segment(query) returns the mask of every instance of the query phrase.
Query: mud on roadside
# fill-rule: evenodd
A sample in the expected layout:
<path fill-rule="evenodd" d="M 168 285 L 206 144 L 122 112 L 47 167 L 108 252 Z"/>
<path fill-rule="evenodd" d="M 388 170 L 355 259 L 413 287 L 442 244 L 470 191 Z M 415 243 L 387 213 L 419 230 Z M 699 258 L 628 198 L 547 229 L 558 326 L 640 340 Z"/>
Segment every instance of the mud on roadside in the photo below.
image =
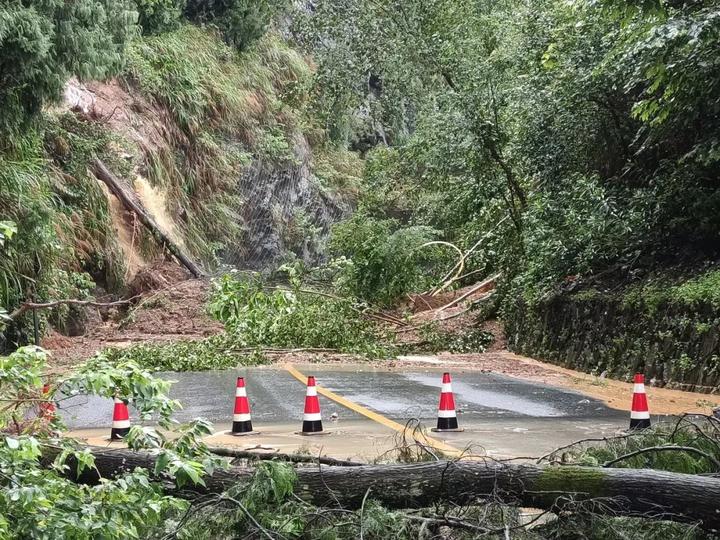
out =
<path fill-rule="evenodd" d="M 169 262 L 161 262 L 140 271 L 129 287 L 132 295 L 143 295 L 130 309 L 96 315 L 84 335 L 71 337 L 53 333 L 43 339 L 42 344 L 51 354 L 50 368 L 55 372 L 64 372 L 107 347 L 125 347 L 140 343 L 169 343 L 184 340 L 196 340 L 220 333 L 224 326 L 210 317 L 205 309 L 210 289 L 208 280 L 190 279 L 183 269 Z M 456 372 L 465 370 L 482 371 L 570 389 L 602 400 L 614 409 L 628 410 L 632 394 L 632 383 L 602 378 L 514 354 L 505 349 L 502 326 L 498 321 L 486 321 L 481 328 L 495 335 L 495 340 L 485 353 L 420 355 L 403 356 L 390 360 L 371 360 L 347 354 L 295 352 L 270 355 L 273 363 L 376 364 L 386 369 L 399 370 L 410 367 L 445 367 Z M 678 414 L 686 412 L 710 413 L 720 400 L 714 396 L 661 388 L 647 387 L 651 414 Z M 447 322 L 452 329 L 474 324 L 474 314 L 464 313 Z M 428 311 L 417 319 L 429 319 L 432 311 Z"/>

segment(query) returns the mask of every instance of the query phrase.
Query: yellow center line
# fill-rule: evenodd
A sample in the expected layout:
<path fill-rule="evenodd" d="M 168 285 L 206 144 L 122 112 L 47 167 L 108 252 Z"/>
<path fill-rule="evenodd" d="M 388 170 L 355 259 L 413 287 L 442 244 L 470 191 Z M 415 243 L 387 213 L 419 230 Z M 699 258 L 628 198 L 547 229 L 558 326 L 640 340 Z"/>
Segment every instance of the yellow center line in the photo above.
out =
<path fill-rule="evenodd" d="M 465 453 L 457 448 L 437 439 L 430 437 L 426 434 L 412 428 L 389 419 L 382 415 L 368 409 L 333 392 L 317 384 L 317 392 L 329 399 L 380 424 L 405 435 L 417 439 L 417 434 L 422 437 L 421 443 L 436 449 L 451 457 L 457 457 L 461 456 Z M 284 365 L 286 371 L 302 383 L 307 383 L 307 377 L 291 365 Z"/>

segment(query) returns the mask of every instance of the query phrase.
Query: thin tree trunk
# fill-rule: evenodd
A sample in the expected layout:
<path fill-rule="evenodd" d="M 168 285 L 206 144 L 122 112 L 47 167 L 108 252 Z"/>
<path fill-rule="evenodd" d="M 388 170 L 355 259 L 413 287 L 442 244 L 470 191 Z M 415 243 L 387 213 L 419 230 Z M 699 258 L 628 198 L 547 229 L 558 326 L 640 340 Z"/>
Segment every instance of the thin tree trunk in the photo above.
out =
<path fill-rule="evenodd" d="M 508 504 L 552 510 L 572 510 L 582 503 L 597 513 L 624 516 L 636 516 L 685 522 L 699 522 L 704 529 L 711 531 L 720 529 L 720 478 L 638 469 L 615 469 L 567 466 L 546 466 L 499 463 L 491 461 L 434 462 L 405 465 L 371 465 L 356 467 L 334 467 L 318 466 L 297 468 L 296 495 L 317 506 L 342 506 L 348 509 L 359 509 L 368 490 L 371 497 L 391 509 L 428 507 L 443 502 L 460 505 L 480 503 L 488 499 L 499 500 Z M 78 481 L 91 483 L 99 481 L 99 476 L 110 478 L 138 467 L 152 470 L 155 459 L 152 455 L 121 449 L 93 448 L 96 470 L 85 473 Z M 227 470 L 218 470 L 205 480 L 206 486 L 184 487 L 198 493 L 220 493 L 231 485 L 250 480 L 254 469 L 233 467 Z M 51 462 L 57 450 L 46 449 L 45 463 Z M 70 471 L 76 470 L 71 463 Z"/>
<path fill-rule="evenodd" d="M 150 232 L 161 244 L 165 248 L 174 256 L 197 278 L 204 276 L 203 270 L 193 261 L 183 253 L 182 249 L 171 239 L 164 233 L 155 221 L 137 202 L 132 199 L 122 187 L 119 180 L 115 176 L 105 165 L 102 161 L 96 158 L 91 161 L 92 168 L 97 178 L 104 182 L 110 190 L 123 204 L 128 210 L 134 212 L 143 224 Z"/>

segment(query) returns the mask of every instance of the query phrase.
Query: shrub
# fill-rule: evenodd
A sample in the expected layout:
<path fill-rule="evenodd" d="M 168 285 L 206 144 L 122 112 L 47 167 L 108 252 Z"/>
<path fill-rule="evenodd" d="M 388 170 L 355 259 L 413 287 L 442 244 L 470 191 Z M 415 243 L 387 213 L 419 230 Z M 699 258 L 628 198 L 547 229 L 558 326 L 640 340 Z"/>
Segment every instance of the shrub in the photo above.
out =
<path fill-rule="evenodd" d="M 424 226 L 400 227 L 396 220 L 371 218 L 363 215 L 357 215 L 333 228 L 330 250 L 333 255 L 345 257 L 351 262 L 341 266 L 336 278 L 338 286 L 350 294 L 369 302 L 376 302 L 387 305 L 408 292 L 424 290 L 438 282 L 442 275 L 452 264 L 446 252 L 434 247 L 422 247 L 425 243 L 435 240 L 439 234 L 437 230 Z"/>
<path fill-rule="evenodd" d="M 273 16 L 282 4 L 277 0 L 189 0 L 187 4 L 186 13 L 189 19 L 197 22 L 213 24 L 219 28 L 228 42 L 241 50 L 246 49 L 263 35 Z"/>
<path fill-rule="evenodd" d="M 326 296 L 323 292 L 302 289 L 296 284 L 291 288 L 269 287 L 258 277 L 241 277 L 237 274 L 224 276 L 214 281 L 214 287 L 209 306 L 210 314 L 224 323 L 236 346 L 244 347 L 321 348 L 381 357 L 387 356 L 391 350 L 380 328 L 362 315 L 364 307 L 346 299 Z"/>
<path fill-rule="evenodd" d="M 174 29 L 178 26 L 182 15 L 186 5 L 186 0 L 135 0 L 139 16 L 138 22 L 142 29 L 143 34 L 154 34 Z"/>

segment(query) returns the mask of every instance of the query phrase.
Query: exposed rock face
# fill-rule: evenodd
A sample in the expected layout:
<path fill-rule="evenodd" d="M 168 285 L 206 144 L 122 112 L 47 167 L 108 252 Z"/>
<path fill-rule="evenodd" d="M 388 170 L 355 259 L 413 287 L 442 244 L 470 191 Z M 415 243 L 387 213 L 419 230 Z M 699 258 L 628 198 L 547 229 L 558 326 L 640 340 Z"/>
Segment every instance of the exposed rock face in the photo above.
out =
<path fill-rule="evenodd" d="M 255 161 L 242 177 L 238 186 L 245 203 L 240 211 L 244 220 L 245 238 L 235 251 L 226 253 L 226 262 L 243 268 L 256 269 L 267 268 L 293 255 L 309 264 L 321 261 L 331 225 L 346 216 L 351 210 L 347 204 L 332 198 L 322 190 L 310 167 L 311 153 L 307 140 L 300 134 L 296 134 L 293 143 L 294 159 L 276 163 L 259 160 Z"/>

